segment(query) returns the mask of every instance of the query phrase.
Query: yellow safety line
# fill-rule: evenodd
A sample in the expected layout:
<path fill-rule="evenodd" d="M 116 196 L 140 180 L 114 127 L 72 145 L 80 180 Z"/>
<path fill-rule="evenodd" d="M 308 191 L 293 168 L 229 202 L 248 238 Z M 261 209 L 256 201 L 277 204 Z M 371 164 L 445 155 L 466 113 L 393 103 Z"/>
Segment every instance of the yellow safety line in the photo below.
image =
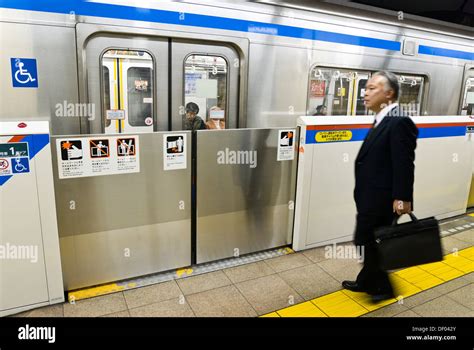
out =
<path fill-rule="evenodd" d="M 390 278 L 394 287 L 394 291 L 397 298 L 390 299 L 379 303 L 373 303 L 369 295 L 364 293 L 358 293 L 345 290 L 341 290 L 325 295 L 316 298 L 309 301 L 288 307 L 260 316 L 261 317 L 357 317 L 391 304 L 398 302 L 403 303 L 403 299 L 472 272 L 474 272 L 474 246 L 462 250 L 456 253 L 452 253 L 445 256 L 443 261 L 434 263 L 407 268 L 390 274 Z"/>

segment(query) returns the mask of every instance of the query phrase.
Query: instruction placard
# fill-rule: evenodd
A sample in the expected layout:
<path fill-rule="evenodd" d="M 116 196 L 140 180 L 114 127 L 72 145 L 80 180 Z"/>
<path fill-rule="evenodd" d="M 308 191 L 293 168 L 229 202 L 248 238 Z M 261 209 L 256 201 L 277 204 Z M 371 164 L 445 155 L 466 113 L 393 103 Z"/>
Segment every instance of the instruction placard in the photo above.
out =
<path fill-rule="evenodd" d="M 0 176 L 7 176 L 25 173 L 30 173 L 28 143 L 24 142 L 20 142 L 16 143 L 12 142 L 6 143 L 0 143 Z"/>
<path fill-rule="evenodd" d="M 294 139 L 295 132 L 294 128 L 289 130 L 279 130 L 278 147 L 278 152 L 277 161 L 294 160 L 294 144 L 295 140 Z"/>
<path fill-rule="evenodd" d="M 164 134 L 163 137 L 163 150 L 164 170 L 173 170 L 186 169 L 187 165 L 186 144 L 186 134 Z"/>
<path fill-rule="evenodd" d="M 61 139 L 56 140 L 58 164 L 59 179 L 130 173 L 140 172 L 139 151 L 139 137 L 136 135 L 128 136 L 101 137 L 79 138 L 74 137 Z"/>

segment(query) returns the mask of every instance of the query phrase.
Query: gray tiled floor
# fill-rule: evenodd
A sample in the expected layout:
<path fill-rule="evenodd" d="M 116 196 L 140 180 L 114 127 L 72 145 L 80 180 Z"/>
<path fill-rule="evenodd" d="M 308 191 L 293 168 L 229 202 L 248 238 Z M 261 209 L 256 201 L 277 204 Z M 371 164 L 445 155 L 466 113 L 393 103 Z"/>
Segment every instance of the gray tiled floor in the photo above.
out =
<path fill-rule="evenodd" d="M 468 230 L 470 231 L 466 231 L 456 234 L 455 237 L 456 239 L 470 243 L 471 245 L 474 244 L 474 231 L 472 230 Z"/>
<path fill-rule="evenodd" d="M 454 300 L 460 304 L 467 307 L 471 310 L 474 311 L 474 284 L 470 284 L 455 290 L 447 294 L 448 297 Z"/>
<path fill-rule="evenodd" d="M 164 301 L 157 303 L 150 304 L 129 310 L 132 317 L 193 317 L 194 313 L 184 298 L 176 298 L 170 300 Z"/>
<path fill-rule="evenodd" d="M 354 280 L 362 266 L 357 260 L 330 258 L 326 256 L 324 247 L 309 250 L 203 274 L 84 300 L 80 300 L 73 304 L 66 303 L 24 312 L 17 317 L 58 317 L 67 316 L 116 317 L 191 317 L 195 316 L 240 317 L 257 316 L 296 304 L 341 289 L 341 281 L 347 279 Z M 367 317 L 474 316 L 474 272 L 407 298 L 400 303 L 389 305 L 365 315 Z M 474 229 L 443 238 L 444 248 L 450 250 L 454 248 L 461 249 L 472 246 L 471 240 L 474 235 Z"/>
<path fill-rule="evenodd" d="M 235 267 L 234 267 L 223 270 L 227 276 L 233 283 L 237 283 L 257 278 L 266 276 L 275 273 L 273 269 L 269 267 L 265 261 L 262 261 L 254 263 Z"/>
<path fill-rule="evenodd" d="M 394 315 L 394 317 L 422 317 L 416 313 L 415 312 L 411 310 L 408 310 L 401 313 Z"/>
<path fill-rule="evenodd" d="M 327 259 L 326 256 L 326 252 L 325 247 L 320 247 L 316 248 L 310 249 L 303 251 L 303 254 L 313 262 L 319 262 Z"/>
<path fill-rule="evenodd" d="M 341 289 L 341 284 L 322 269 L 315 264 L 309 265 L 281 272 L 279 274 L 285 281 L 289 285 L 293 287 L 306 301 L 328 293 Z"/>
<path fill-rule="evenodd" d="M 355 259 L 327 259 L 329 260 L 322 261 L 316 264 L 319 266 L 338 281 L 341 282 L 345 280 L 355 280 L 362 267 L 362 265 Z"/>
<path fill-rule="evenodd" d="M 402 301 L 404 306 L 408 307 L 406 308 L 411 308 L 416 306 L 427 302 L 437 298 L 441 296 L 442 294 L 434 289 L 434 288 L 428 290 L 403 299 Z"/>
<path fill-rule="evenodd" d="M 303 266 L 308 265 L 312 263 L 303 253 L 295 253 L 293 254 L 285 255 L 267 260 L 266 262 L 274 271 L 279 272 L 292 269 Z"/>
<path fill-rule="evenodd" d="M 196 316 L 201 317 L 254 317 L 258 315 L 252 307 L 242 295 L 236 287 L 232 285 L 219 288 L 191 295 L 187 299 Z"/>
<path fill-rule="evenodd" d="M 197 293 L 204 291 L 213 289 L 232 284 L 231 280 L 229 279 L 223 271 L 217 271 L 199 275 L 177 280 L 178 285 L 185 295 Z"/>
<path fill-rule="evenodd" d="M 276 310 L 302 302 L 303 298 L 278 275 L 270 275 L 253 280 L 237 283 L 236 286 L 247 300 L 259 314 L 262 314 Z"/>
<path fill-rule="evenodd" d="M 420 305 L 413 308 L 413 311 L 421 316 L 426 317 L 474 317 L 474 311 L 473 311 L 445 295 Z"/>
<path fill-rule="evenodd" d="M 397 302 L 397 303 L 392 304 L 379 309 L 362 316 L 363 317 L 391 317 L 404 312 L 409 311 L 407 307 L 403 304 Z"/>
<path fill-rule="evenodd" d="M 474 282 L 474 272 L 471 273 L 463 276 L 463 280 L 464 279 L 469 282 Z"/>
<path fill-rule="evenodd" d="M 130 317 L 130 313 L 129 310 L 124 310 L 126 311 L 121 311 L 114 313 L 101 316 L 99 317 Z"/>
<path fill-rule="evenodd" d="M 456 238 L 460 235 L 459 234 L 455 236 L 456 237 L 450 236 L 442 238 L 442 244 L 443 252 L 444 254 L 448 254 L 467 248 L 473 245 L 469 243 L 462 240 Z M 471 230 L 471 234 L 473 234 L 472 232 Z"/>
<path fill-rule="evenodd" d="M 130 309 L 174 298 L 178 298 L 182 293 L 180 289 L 175 281 L 169 281 L 153 285 L 129 290 L 123 292 L 124 294 L 127 305 Z"/>

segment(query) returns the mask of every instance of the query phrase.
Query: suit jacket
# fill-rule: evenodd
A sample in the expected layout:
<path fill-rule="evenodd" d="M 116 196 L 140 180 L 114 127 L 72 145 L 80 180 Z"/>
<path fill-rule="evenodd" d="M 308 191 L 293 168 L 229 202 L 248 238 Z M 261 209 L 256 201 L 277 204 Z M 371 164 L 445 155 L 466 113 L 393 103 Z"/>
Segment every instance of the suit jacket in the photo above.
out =
<path fill-rule="evenodd" d="M 398 107 L 394 107 L 382 120 L 379 125 L 368 134 L 361 147 L 355 161 L 355 182 L 354 197 L 359 215 L 390 216 L 393 211 L 393 199 L 413 202 L 414 166 L 416 142 L 418 134 L 418 129 L 410 118 L 405 115 L 401 115 Z"/>

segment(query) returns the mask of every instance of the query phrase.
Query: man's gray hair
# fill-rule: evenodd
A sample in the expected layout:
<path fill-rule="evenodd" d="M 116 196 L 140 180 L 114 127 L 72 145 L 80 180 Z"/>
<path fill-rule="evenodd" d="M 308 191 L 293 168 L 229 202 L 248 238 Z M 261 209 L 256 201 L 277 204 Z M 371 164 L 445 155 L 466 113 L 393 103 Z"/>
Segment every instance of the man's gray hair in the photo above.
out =
<path fill-rule="evenodd" d="M 381 76 L 385 78 L 385 91 L 392 90 L 394 91 L 394 99 L 398 101 L 400 87 L 399 85 L 398 78 L 396 75 L 388 71 L 378 71 L 372 75 L 372 77 L 377 76 Z"/>

